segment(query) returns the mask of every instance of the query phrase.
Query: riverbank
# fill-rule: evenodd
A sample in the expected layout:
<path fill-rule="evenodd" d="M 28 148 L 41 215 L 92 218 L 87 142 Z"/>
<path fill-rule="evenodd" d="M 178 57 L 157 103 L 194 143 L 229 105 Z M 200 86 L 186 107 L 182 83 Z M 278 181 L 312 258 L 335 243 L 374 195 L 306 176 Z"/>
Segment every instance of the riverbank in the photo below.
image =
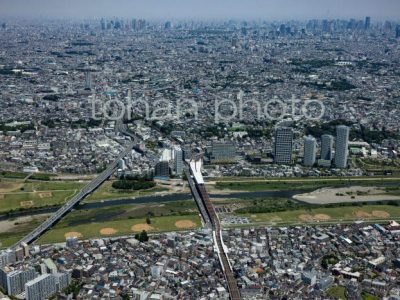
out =
<path fill-rule="evenodd" d="M 351 186 L 349 187 L 345 187 L 335 188 L 327 187 L 321 188 L 311 192 L 300 194 L 294 195 L 293 198 L 300 201 L 311 204 L 320 204 L 343 203 L 359 202 L 394 201 L 400 201 L 400 195 L 393 195 L 387 192 L 384 188 L 375 186 Z"/>

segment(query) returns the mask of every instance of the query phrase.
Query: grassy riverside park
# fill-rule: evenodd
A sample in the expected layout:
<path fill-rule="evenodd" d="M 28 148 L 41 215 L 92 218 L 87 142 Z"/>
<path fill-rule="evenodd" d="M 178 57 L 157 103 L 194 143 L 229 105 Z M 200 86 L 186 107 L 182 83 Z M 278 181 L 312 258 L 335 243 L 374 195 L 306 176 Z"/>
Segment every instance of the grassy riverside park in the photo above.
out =
<path fill-rule="evenodd" d="M 176 227 L 176 222 L 181 221 L 193 224 L 185 229 L 199 228 L 201 223 L 195 201 L 175 201 L 177 202 L 137 204 L 107 207 L 89 210 L 74 210 L 40 238 L 37 243 L 65 242 L 65 234 L 77 232 L 82 239 L 133 234 L 132 226 L 137 225 L 146 227 L 146 219 L 149 215 L 152 223 L 147 228 L 150 233 L 181 230 L 186 228 Z M 349 223 L 359 220 L 384 222 L 393 219 L 398 220 L 400 216 L 400 206 L 386 203 L 356 203 L 352 205 L 327 207 L 323 206 L 298 207 L 287 204 L 281 199 L 283 203 L 279 205 L 280 211 L 263 212 L 235 212 L 236 215 L 248 217 L 251 223 L 245 226 L 283 226 L 307 224 L 318 224 Z M 70 198 L 88 182 L 86 181 L 52 181 L 13 179 L 3 177 L 0 181 L 0 213 L 21 209 L 21 203 L 30 201 L 34 204 L 26 209 L 56 205 L 60 205 Z M 209 181 L 206 186 L 210 192 L 223 192 L 227 190 L 242 191 L 263 191 L 297 189 L 304 189 L 311 190 L 323 187 L 350 185 L 384 185 L 388 193 L 400 195 L 400 189 L 396 182 L 400 181 L 400 177 L 386 178 L 375 178 L 367 177 L 350 179 L 326 178 L 273 179 L 269 180 L 263 179 L 252 181 L 241 178 L 236 181 L 220 180 L 216 182 Z M 0 249 L 9 246 L 16 242 L 46 219 L 46 215 L 37 215 L 23 220 L 17 219 L 2 222 L 8 222 L 7 230 L 0 221 Z M 161 184 L 151 189 L 138 191 L 122 191 L 112 188 L 112 181 L 108 181 L 82 202 L 93 202 L 110 199 L 151 195 L 168 189 Z M 212 199 L 214 203 L 228 205 L 233 202 L 238 203 L 245 207 L 250 207 L 255 200 L 265 206 L 268 200 L 276 210 L 276 199 L 266 199 L 262 202 L 254 197 L 246 199 Z"/>
<path fill-rule="evenodd" d="M 159 203 L 152 203 L 116 206 L 87 210 L 74 210 L 65 217 L 42 237 L 46 242 L 52 241 L 57 242 L 65 241 L 65 233 L 72 232 L 80 232 L 83 238 L 92 238 L 110 235 L 100 235 L 101 228 L 113 228 L 118 231 L 114 235 L 123 235 L 134 234 L 130 227 L 137 224 L 146 224 L 146 218 L 150 217 L 152 229 L 147 231 L 152 232 L 157 232 L 172 231 L 196 228 L 202 226 L 196 205 L 193 201 L 175 201 L 177 202 Z M 25 220 L 14 219 L 9 221 L 12 226 L 6 231 L 0 231 L 0 248 L 8 247 L 13 244 L 36 227 L 47 218 L 48 215 L 38 215 Z M 190 221 L 194 223 L 195 227 L 185 228 L 182 223 L 182 228 L 177 227 L 175 223 L 181 221 Z M 0 221 L 0 225 L 4 221 Z"/>
<path fill-rule="evenodd" d="M 61 205 L 73 197 L 88 181 L 40 181 L 29 180 L 25 181 L 21 179 L 0 178 L 0 213 L 4 213 L 15 210 L 36 208 Z M 311 178 L 289 179 L 251 179 L 247 178 L 247 182 L 242 178 L 232 181 L 219 179 L 213 184 L 208 185 L 210 192 L 227 190 L 244 191 L 266 191 L 279 190 L 302 189 L 310 190 L 330 186 L 361 185 L 361 186 L 378 185 L 391 185 L 398 181 L 400 186 L 400 177 L 384 178 L 377 178 L 368 177 L 364 178 L 338 179 L 340 178 Z M 83 200 L 83 202 L 92 202 L 113 199 L 151 195 L 162 192 L 169 190 L 161 185 L 147 190 L 129 191 L 117 190 L 112 187 L 112 181 L 106 181 L 92 194 Z M 392 192 L 400 194 L 399 189 Z"/>
<path fill-rule="evenodd" d="M 278 212 L 249 214 L 249 213 L 239 215 L 248 217 L 252 223 L 269 223 L 278 225 L 280 223 L 288 224 L 293 223 L 326 222 L 338 222 L 343 221 L 347 222 L 356 221 L 361 219 L 369 221 L 387 219 L 400 219 L 400 206 L 382 205 L 363 205 L 361 206 L 349 206 L 326 208 L 315 208 L 294 210 Z"/>
<path fill-rule="evenodd" d="M 6 178 L 0 180 L 0 213 L 5 213 L 22 209 L 28 209 L 61 205 L 70 199 L 89 182 L 75 181 L 35 181 L 29 180 L 26 182 L 19 180 Z M 112 186 L 112 181 L 106 181 L 92 194 L 85 198 L 83 202 L 89 202 L 112 199 L 150 195 L 167 190 L 164 187 L 158 186 L 147 190 L 129 191 L 116 190 Z"/>
<path fill-rule="evenodd" d="M 127 235 L 131 235 L 141 231 L 142 229 L 146 229 L 150 233 L 157 233 L 193 229 L 201 227 L 201 218 L 197 215 L 168 216 L 160 217 L 150 217 L 151 223 L 148 225 L 152 228 L 143 227 L 140 225 L 147 225 L 146 218 L 121 219 L 113 221 L 93 222 L 71 226 L 67 217 L 50 230 L 45 233 L 36 243 L 40 244 L 60 242 L 65 242 L 66 234 L 73 232 L 79 233 L 79 238 L 84 239 L 105 237 Z M 5 248 L 11 246 L 19 240 L 42 222 L 45 218 L 38 218 L 37 220 L 30 222 L 19 228 L 11 233 L 0 233 L 0 248 Z M 115 233 L 111 234 L 102 234 L 101 230 L 105 228 L 110 228 L 115 229 Z M 138 230 L 134 230 L 131 228 L 135 225 L 139 225 Z M 177 222 L 183 222 L 183 226 L 176 226 Z M 191 225 L 186 227 L 185 223 Z"/>
<path fill-rule="evenodd" d="M 173 231 L 193 229 L 201 226 L 201 221 L 199 215 L 185 215 L 183 216 L 172 216 L 156 217 L 150 218 L 151 224 L 146 224 L 146 218 L 124 219 L 112 221 L 98 222 L 73 226 L 69 226 L 67 222 L 62 221 L 51 230 L 44 234 L 37 242 L 41 244 L 57 242 L 64 242 L 67 234 L 74 235 L 74 233 L 79 233 L 78 237 L 82 239 L 127 235 L 131 235 L 140 232 L 144 229 L 150 233 L 157 233 Z M 181 221 L 191 224 L 191 226 L 180 227 L 176 224 Z M 111 233 L 102 233 L 102 229 L 109 229 Z M 138 225 L 136 230 L 134 225 Z"/>
<path fill-rule="evenodd" d="M 38 243 L 64 242 L 66 233 L 79 233 L 79 237 L 83 239 L 102 237 L 135 234 L 131 227 L 136 225 L 152 233 L 199 228 L 201 223 L 194 201 L 177 201 L 177 202 L 141 204 L 110 207 L 93 210 L 75 210 L 68 215 L 39 239 Z M 234 227 L 269 226 L 279 226 L 323 224 L 351 223 L 357 220 L 363 220 L 367 223 L 380 222 L 391 219 L 400 220 L 400 207 L 391 205 L 369 204 L 363 205 L 338 207 L 299 209 L 277 212 L 252 214 L 248 213 L 236 215 L 248 217 L 252 224 L 233 226 Z M 11 233 L 0 233 L 1 247 L 9 247 L 45 219 L 41 216 L 37 216 L 32 221 L 18 225 Z M 180 228 L 175 225 L 179 221 L 191 221 L 195 226 L 188 228 Z M 146 218 L 150 215 L 151 229 L 139 226 L 146 226 Z M 114 229 L 108 234 L 102 234 L 101 229 Z M 244 200 L 249 203 L 253 201 Z"/>
<path fill-rule="evenodd" d="M 20 240 L 20 239 L 42 223 L 48 217 L 44 216 L 36 216 L 30 219 L 32 220 L 22 222 L 15 220 L 11 221 L 15 225 L 7 231 L 0 231 L 0 249 L 8 247 L 14 244 Z"/>
<path fill-rule="evenodd" d="M 260 179 L 248 180 L 241 179 L 236 181 L 234 180 L 220 180 L 218 179 L 212 187 L 218 190 L 253 191 L 251 192 L 260 191 L 285 190 L 302 189 L 316 189 L 324 187 L 336 187 L 353 185 L 362 186 L 372 186 L 370 185 L 383 186 L 393 184 L 397 182 L 400 186 L 400 177 L 394 177 L 388 178 L 380 177 L 374 178 L 370 177 L 360 178 L 321 178 L 277 179 Z"/>
<path fill-rule="evenodd" d="M 28 182 L 6 179 L 2 179 L 0 182 L 0 212 L 6 212 L 21 209 L 26 209 L 56 205 L 61 204 L 68 200 L 84 186 L 84 183 L 66 181 L 68 182 L 50 181 L 26 181 Z"/>

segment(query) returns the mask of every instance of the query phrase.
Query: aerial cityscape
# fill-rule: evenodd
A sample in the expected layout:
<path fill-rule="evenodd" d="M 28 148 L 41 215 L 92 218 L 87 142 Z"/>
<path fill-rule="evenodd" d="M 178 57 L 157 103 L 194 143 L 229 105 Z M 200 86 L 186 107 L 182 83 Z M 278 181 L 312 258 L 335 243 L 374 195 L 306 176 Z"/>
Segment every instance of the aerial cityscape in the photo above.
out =
<path fill-rule="evenodd" d="M 400 300 L 400 2 L 393 0 L 369 0 L 329 1 L 325 0 L 211 1 L 177 0 L 121 1 L 0 0 L 0 299 L 89 299 L 142 300 L 205 299 L 286 299 Z"/>

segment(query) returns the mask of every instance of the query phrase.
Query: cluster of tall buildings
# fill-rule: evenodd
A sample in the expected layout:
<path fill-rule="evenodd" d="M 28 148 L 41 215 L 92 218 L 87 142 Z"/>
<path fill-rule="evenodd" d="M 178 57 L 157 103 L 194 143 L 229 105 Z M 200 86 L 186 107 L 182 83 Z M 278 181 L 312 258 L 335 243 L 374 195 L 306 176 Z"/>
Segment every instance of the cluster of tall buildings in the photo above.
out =
<path fill-rule="evenodd" d="M 318 159 L 318 165 L 324 167 L 330 167 L 334 158 L 334 166 L 337 168 L 347 168 L 348 151 L 349 127 L 342 125 L 336 127 L 336 133 L 335 152 L 333 152 L 334 139 L 333 135 L 325 134 L 321 136 L 321 144 L 320 159 Z M 305 166 L 312 166 L 316 163 L 317 143 L 315 138 L 311 136 L 307 136 L 304 141 L 304 159 L 303 161 Z"/>
<path fill-rule="evenodd" d="M 321 144 L 320 159 L 318 159 L 318 165 L 325 167 L 330 167 L 334 158 L 334 164 L 336 168 L 347 168 L 349 132 L 349 127 L 342 125 L 336 126 L 336 133 L 335 152 L 334 149 L 334 136 L 327 134 L 321 135 Z M 274 162 L 278 164 L 292 164 L 293 139 L 293 129 L 288 127 L 280 127 L 275 132 Z M 304 139 L 304 152 L 303 165 L 311 167 L 317 162 L 317 142 L 314 136 L 306 136 Z"/>
<path fill-rule="evenodd" d="M 34 268 L 32 264 L 24 263 L 31 257 L 31 254 L 36 254 L 40 251 L 37 245 L 31 252 L 27 243 L 14 250 L 10 249 L 0 252 L 0 289 L 9 295 L 18 299 L 37 300 L 46 299 L 61 291 L 71 284 L 71 272 L 67 272 L 59 271 L 54 261 L 50 258 L 43 258 Z M 40 274 L 38 271 L 40 268 Z"/>
<path fill-rule="evenodd" d="M 101 28 L 102 30 L 119 29 L 130 29 L 136 31 L 142 30 L 146 28 L 146 20 L 142 19 L 133 19 L 130 21 L 121 20 L 117 19 L 113 20 L 105 20 L 103 17 L 100 21 Z"/>
<path fill-rule="evenodd" d="M 183 152 L 180 147 L 176 147 L 172 149 L 165 149 L 161 157 L 159 162 L 155 165 L 154 172 L 154 176 L 158 178 L 168 178 L 172 174 L 179 176 L 182 175 L 184 167 L 184 161 Z"/>
<path fill-rule="evenodd" d="M 56 269 L 51 273 L 46 273 L 47 270 L 43 271 L 43 274 L 38 276 L 37 273 L 33 267 L 23 267 L 19 269 L 15 269 L 8 267 L 0 268 L 0 286 L 8 295 L 13 296 L 25 295 L 25 299 L 30 300 L 41 300 L 49 297 L 67 287 L 71 281 L 71 277 L 69 273 L 59 273 Z"/>

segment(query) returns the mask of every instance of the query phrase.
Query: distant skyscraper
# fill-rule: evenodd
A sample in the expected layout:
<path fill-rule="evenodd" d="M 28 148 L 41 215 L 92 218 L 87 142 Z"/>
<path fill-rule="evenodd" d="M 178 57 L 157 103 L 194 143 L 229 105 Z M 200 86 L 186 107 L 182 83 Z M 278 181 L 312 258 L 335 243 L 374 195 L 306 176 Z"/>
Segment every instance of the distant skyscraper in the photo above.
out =
<path fill-rule="evenodd" d="M 371 17 L 367 16 L 365 19 L 365 24 L 364 25 L 365 29 L 369 29 L 370 27 Z"/>
<path fill-rule="evenodd" d="M 275 145 L 274 158 L 274 162 L 280 164 L 290 164 L 292 160 L 292 154 L 293 134 L 293 130 L 290 128 L 285 127 L 281 127 L 276 130 L 275 135 Z"/>
<path fill-rule="evenodd" d="M 400 25 L 397 25 L 396 28 L 396 38 L 400 38 Z"/>
<path fill-rule="evenodd" d="M 136 19 L 132 19 L 131 24 L 131 29 L 134 31 L 138 30 L 137 29 L 137 20 Z"/>
<path fill-rule="evenodd" d="M 315 164 L 316 158 L 316 141 L 314 137 L 310 136 L 309 136 L 304 139 L 304 165 L 307 166 L 312 166 Z"/>
<path fill-rule="evenodd" d="M 121 29 L 122 28 L 122 24 L 120 20 L 116 20 L 114 23 L 114 29 Z"/>
<path fill-rule="evenodd" d="M 102 30 L 106 30 L 106 23 L 104 19 L 102 18 L 100 22 L 101 24 L 101 28 Z"/>
<path fill-rule="evenodd" d="M 348 150 L 349 128 L 349 127 L 342 125 L 336 127 L 336 137 L 335 158 L 335 164 L 337 168 L 346 168 L 347 166 Z"/>
<path fill-rule="evenodd" d="M 87 90 L 91 90 L 92 86 L 91 73 L 89 70 L 86 70 L 85 73 L 85 89 Z"/>
<path fill-rule="evenodd" d="M 30 281 L 25 284 L 25 292 L 26 300 L 40 300 L 45 299 L 52 295 L 56 293 L 56 281 L 54 276 L 50 274 L 44 274 Z"/>
<path fill-rule="evenodd" d="M 169 21 L 167 21 L 164 26 L 164 29 L 168 30 L 172 28 L 172 23 Z"/>
<path fill-rule="evenodd" d="M 146 28 L 146 21 L 144 19 L 140 19 L 138 22 L 138 30 L 142 30 Z"/>
<path fill-rule="evenodd" d="M 332 135 L 326 134 L 325 134 L 321 136 L 321 159 L 324 160 L 332 160 L 333 156 L 333 143 L 334 139 Z"/>
<path fill-rule="evenodd" d="M 281 35 L 285 35 L 286 33 L 286 28 L 285 24 L 281 24 L 279 28 L 279 34 Z"/>
<path fill-rule="evenodd" d="M 183 171 L 183 152 L 181 149 L 177 149 L 175 150 L 174 151 L 175 156 L 174 161 L 174 166 L 175 172 L 177 175 L 181 175 Z"/>
<path fill-rule="evenodd" d="M 322 28 L 323 32 L 330 32 L 330 23 L 327 19 L 323 19 L 325 20 L 322 20 Z"/>

